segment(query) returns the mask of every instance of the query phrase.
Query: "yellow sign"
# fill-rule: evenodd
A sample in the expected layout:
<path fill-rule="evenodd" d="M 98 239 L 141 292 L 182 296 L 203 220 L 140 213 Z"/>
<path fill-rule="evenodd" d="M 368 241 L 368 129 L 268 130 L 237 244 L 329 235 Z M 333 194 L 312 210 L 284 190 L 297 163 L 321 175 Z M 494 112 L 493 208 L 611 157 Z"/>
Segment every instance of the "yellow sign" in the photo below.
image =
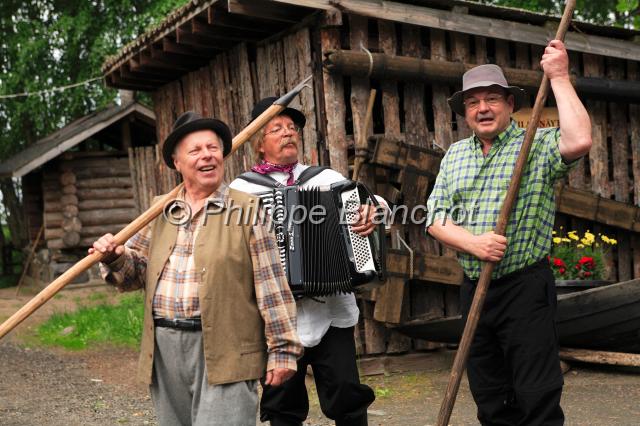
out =
<path fill-rule="evenodd" d="M 556 107 L 545 107 L 542 111 L 538 125 L 539 128 L 552 127 L 559 127 L 559 117 L 558 112 Z M 528 126 L 531 117 L 532 109 L 530 108 L 523 108 L 516 112 L 517 113 L 512 114 L 512 118 L 516 121 L 518 127 L 525 128 Z"/>

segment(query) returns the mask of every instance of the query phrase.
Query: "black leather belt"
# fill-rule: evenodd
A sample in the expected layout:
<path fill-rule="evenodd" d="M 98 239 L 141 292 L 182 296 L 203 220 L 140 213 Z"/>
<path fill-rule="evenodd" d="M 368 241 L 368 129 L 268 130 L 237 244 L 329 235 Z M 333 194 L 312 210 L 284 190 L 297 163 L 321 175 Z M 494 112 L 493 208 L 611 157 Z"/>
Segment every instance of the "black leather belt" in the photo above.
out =
<path fill-rule="evenodd" d="M 157 327 L 163 327 L 172 328 L 189 331 L 202 331 L 201 318 L 178 319 L 154 318 L 154 325 Z"/>

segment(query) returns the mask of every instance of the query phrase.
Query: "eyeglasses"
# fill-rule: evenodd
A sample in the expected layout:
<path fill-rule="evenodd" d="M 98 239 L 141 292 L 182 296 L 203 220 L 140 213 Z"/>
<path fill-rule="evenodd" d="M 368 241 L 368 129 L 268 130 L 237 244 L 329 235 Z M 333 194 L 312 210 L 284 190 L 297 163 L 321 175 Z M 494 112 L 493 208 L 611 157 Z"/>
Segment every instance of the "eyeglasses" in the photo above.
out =
<path fill-rule="evenodd" d="M 265 135 L 271 135 L 271 134 L 275 135 L 283 133 L 285 129 L 292 133 L 299 133 L 300 129 L 300 127 L 296 125 L 290 125 L 285 127 L 281 126 L 276 126 L 272 129 L 268 131 L 265 131 Z"/>
<path fill-rule="evenodd" d="M 488 105 L 492 107 L 498 106 L 504 99 L 504 96 L 499 94 L 491 94 L 483 99 L 471 98 L 465 99 L 463 102 L 467 110 L 473 110 L 478 109 L 482 100 Z"/>

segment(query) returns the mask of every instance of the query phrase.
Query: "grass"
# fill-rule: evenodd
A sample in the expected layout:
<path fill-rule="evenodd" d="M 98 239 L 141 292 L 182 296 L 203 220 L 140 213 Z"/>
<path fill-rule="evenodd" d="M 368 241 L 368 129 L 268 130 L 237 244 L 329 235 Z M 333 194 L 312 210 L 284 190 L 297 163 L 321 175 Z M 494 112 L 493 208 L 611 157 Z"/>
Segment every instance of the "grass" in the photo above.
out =
<path fill-rule="evenodd" d="M 43 345 L 60 346 L 72 350 L 80 350 L 92 345 L 105 343 L 135 348 L 139 345 L 142 331 L 143 315 L 143 295 L 140 291 L 122 296 L 117 304 L 113 305 L 105 303 L 81 308 L 75 312 L 59 313 L 54 314 L 44 323 L 39 326 L 36 331 L 36 337 Z"/>

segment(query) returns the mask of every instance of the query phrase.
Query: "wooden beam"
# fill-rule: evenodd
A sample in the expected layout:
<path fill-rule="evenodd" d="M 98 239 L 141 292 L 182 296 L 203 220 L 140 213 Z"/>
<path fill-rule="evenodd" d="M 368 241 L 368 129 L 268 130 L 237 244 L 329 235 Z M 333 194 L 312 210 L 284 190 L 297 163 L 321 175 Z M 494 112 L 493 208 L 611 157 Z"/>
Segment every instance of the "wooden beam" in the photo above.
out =
<path fill-rule="evenodd" d="M 558 212 L 616 227 L 636 232 L 640 232 L 640 208 L 629 204 L 612 200 L 598 196 L 592 192 L 558 185 L 556 188 L 556 208 Z"/>
<path fill-rule="evenodd" d="M 151 46 L 149 50 L 151 54 L 151 58 L 159 60 L 165 63 L 179 63 L 186 66 L 190 69 L 196 69 L 201 67 L 208 63 L 208 58 L 195 58 L 191 56 L 185 56 L 183 55 L 165 52 L 164 50 Z"/>
<path fill-rule="evenodd" d="M 337 50 L 326 54 L 323 66 L 331 72 L 356 77 L 369 76 L 374 79 L 387 80 L 440 82 L 460 85 L 462 74 L 478 64 L 418 58 L 377 53 L 372 53 L 373 63 L 367 53 L 353 50 Z M 596 77 L 580 77 L 572 76 L 572 82 L 580 94 L 587 94 L 591 97 L 609 100 L 613 99 L 637 102 L 640 97 L 640 82 L 620 79 L 616 80 Z M 515 68 L 503 67 L 506 78 L 512 84 L 528 88 L 537 88 L 542 80 L 542 71 Z"/>
<path fill-rule="evenodd" d="M 147 80 L 132 79 L 124 78 L 115 72 L 109 75 L 109 77 L 111 80 L 111 84 L 115 87 L 134 90 L 138 90 L 151 91 L 155 90 L 161 84 L 154 84 Z"/>
<path fill-rule="evenodd" d="M 160 69 L 145 67 L 141 64 L 140 60 L 135 58 L 131 58 L 128 62 L 129 69 L 134 73 L 152 77 L 152 78 L 163 79 L 169 79 L 169 81 L 175 80 L 177 78 L 182 74 L 178 70 L 173 71 L 164 69 Z"/>
<path fill-rule="evenodd" d="M 395 169 L 404 169 L 407 165 L 407 157 L 413 157 L 411 164 L 420 164 L 419 172 L 435 178 L 439 170 L 440 163 L 443 156 L 441 152 L 427 148 L 423 148 L 406 144 L 402 138 L 391 138 L 381 135 L 374 135 L 368 139 L 376 144 L 370 162 L 376 164 Z"/>
<path fill-rule="evenodd" d="M 191 68 L 180 63 L 176 63 L 169 60 L 165 60 L 157 58 L 153 58 L 150 51 L 142 51 L 139 57 L 142 68 L 148 67 L 149 68 L 161 70 L 169 70 L 174 71 L 187 72 L 191 70 Z"/>
<path fill-rule="evenodd" d="M 640 354 L 601 351 L 582 349 L 576 349 L 560 348 L 559 354 L 561 359 L 569 362 L 573 361 L 598 364 L 632 367 L 640 367 Z"/>
<path fill-rule="evenodd" d="M 405 297 L 408 293 L 408 286 L 406 286 L 404 278 L 398 277 L 389 277 L 384 285 L 380 287 L 374 310 L 373 318 L 377 321 L 393 324 L 400 324 L 404 319 L 402 316 Z"/>
<path fill-rule="evenodd" d="M 162 40 L 162 51 L 173 54 L 180 55 L 187 57 L 200 58 L 210 58 L 222 51 L 221 49 L 211 48 L 195 48 L 188 46 L 184 44 L 179 44 L 167 37 Z"/>
<path fill-rule="evenodd" d="M 193 34 L 211 38 L 218 40 L 247 41 L 254 41 L 262 39 L 268 35 L 263 31 L 253 31 L 255 30 L 245 28 L 239 29 L 231 27 L 219 27 L 215 25 L 210 25 L 205 21 L 195 19 L 191 21 L 191 30 Z M 260 28 L 257 24 L 256 27 Z"/>
<path fill-rule="evenodd" d="M 173 80 L 172 76 L 165 75 L 161 76 L 131 71 L 129 64 L 124 64 L 119 68 L 120 76 L 125 79 L 145 81 L 153 84 L 151 85 L 156 85 L 156 83 L 163 84 Z"/>
<path fill-rule="evenodd" d="M 413 278 L 418 280 L 429 281 L 444 284 L 461 285 L 463 277 L 463 271 L 457 260 L 453 258 L 414 252 L 413 264 L 414 264 Z M 387 252 L 387 272 L 390 277 L 401 277 L 407 279 L 411 278 L 409 269 L 410 261 L 410 254 L 406 251 L 392 249 Z"/>
<path fill-rule="evenodd" d="M 284 7 L 276 5 L 271 1 L 267 2 L 258 0 L 228 0 L 228 10 L 230 13 L 254 17 L 266 20 L 279 21 L 289 24 L 293 24 L 299 21 L 306 12 L 293 12 L 291 7 Z M 296 1 L 289 4 L 297 6 Z"/>
<path fill-rule="evenodd" d="M 228 50 L 236 43 L 217 39 L 206 38 L 192 33 L 188 30 L 184 28 L 176 28 L 176 42 L 180 45 L 187 45 L 197 49 L 210 49 L 212 48 L 222 50 Z"/>
<path fill-rule="evenodd" d="M 278 3 L 327 10 L 338 8 L 344 13 L 352 13 L 378 19 L 382 17 L 386 20 L 462 33 L 536 45 L 546 46 L 555 35 L 555 29 L 499 19 L 491 17 L 484 17 L 458 13 L 446 10 L 440 10 L 416 5 L 404 4 L 390 1 L 350 0 L 274 0 L 269 3 Z M 631 60 L 640 60 L 640 45 L 628 41 L 574 32 L 566 33 L 565 43 L 568 50 L 576 51 Z"/>
<path fill-rule="evenodd" d="M 207 0 L 198 3 L 200 3 L 192 12 L 182 17 L 173 26 L 169 26 L 156 34 L 154 39 L 150 41 L 155 44 L 166 37 L 171 35 L 176 27 L 188 22 L 193 18 L 200 15 L 216 3 L 221 3 L 223 0 Z M 112 72 L 138 54 L 146 47 L 144 46 L 140 46 L 131 50 L 131 53 L 121 55 L 117 61 L 111 64 L 105 74 Z"/>
<path fill-rule="evenodd" d="M 208 9 L 207 23 L 210 25 L 215 25 L 216 27 L 231 28 L 243 30 L 249 30 L 257 33 L 258 32 L 268 35 L 282 30 L 281 24 L 273 23 L 265 21 L 256 26 L 255 20 L 238 15 L 232 15 L 224 9 L 212 7 Z"/>
<path fill-rule="evenodd" d="M 397 356 L 385 356 L 361 357 L 358 362 L 360 373 L 365 376 L 388 374 L 428 370 L 433 371 L 448 368 L 448 366 L 440 365 L 432 353 L 425 352 L 413 353 Z"/>

